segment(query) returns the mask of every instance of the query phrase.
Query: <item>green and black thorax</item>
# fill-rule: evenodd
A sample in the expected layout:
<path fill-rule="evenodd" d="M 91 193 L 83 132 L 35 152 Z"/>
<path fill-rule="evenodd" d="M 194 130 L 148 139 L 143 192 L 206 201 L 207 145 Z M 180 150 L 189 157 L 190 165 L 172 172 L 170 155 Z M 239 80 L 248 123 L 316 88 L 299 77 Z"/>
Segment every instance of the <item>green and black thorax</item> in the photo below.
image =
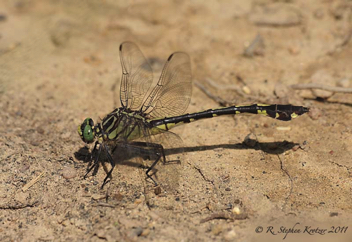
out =
<path fill-rule="evenodd" d="M 91 143 L 96 139 L 100 143 L 107 141 L 126 142 L 134 140 L 143 137 L 148 134 L 144 130 L 150 128 L 150 124 L 146 120 L 146 115 L 142 113 L 137 111 L 133 111 L 129 109 L 121 108 L 116 108 L 116 109 L 104 117 L 101 122 L 94 125 L 93 119 L 88 118 L 78 127 L 78 131 L 83 141 L 87 143 Z M 93 139 L 88 139 L 84 137 L 93 137 Z M 90 136 L 87 134 L 91 134 Z"/>

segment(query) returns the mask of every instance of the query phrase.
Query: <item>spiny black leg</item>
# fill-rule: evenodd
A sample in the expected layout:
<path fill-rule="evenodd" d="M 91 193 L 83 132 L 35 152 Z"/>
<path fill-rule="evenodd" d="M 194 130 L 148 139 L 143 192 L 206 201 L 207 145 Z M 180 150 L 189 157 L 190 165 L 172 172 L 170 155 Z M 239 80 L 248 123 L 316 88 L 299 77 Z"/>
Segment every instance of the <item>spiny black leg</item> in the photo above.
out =
<path fill-rule="evenodd" d="M 98 164 L 101 151 L 101 146 L 100 144 L 98 151 L 98 153 L 93 164 L 87 171 L 85 175 L 84 174 L 84 179 L 85 179 L 92 169 Z M 98 144 L 98 140 L 95 144 L 95 145 L 91 154 L 91 161 L 93 158 L 93 154 L 96 153 L 97 148 L 96 150 L 96 148 Z"/>
<path fill-rule="evenodd" d="M 153 179 L 151 175 L 149 175 L 149 173 L 152 169 L 158 162 L 160 160 L 161 156 L 159 155 L 152 165 L 152 166 L 149 167 L 146 172 L 146 176 L 153 181 L 155 186 L 158 186 L 157 182 Z M 158 155 L 157 152 L 156 154 Z"/>
<path fill-rule="evenodd" d="M 111 178 L 112 171 L 113 171 L 115 166 L 115 162 L 114 162 L 112 157 L 107 146 L 104 143 L 104 148 L 106 152 L 107 156 L 108 159 L 112 167 L 105 178 L 101 187 L 102 190 L 104 186 L 107 182 L 107 179 L 110 178 Z"/>

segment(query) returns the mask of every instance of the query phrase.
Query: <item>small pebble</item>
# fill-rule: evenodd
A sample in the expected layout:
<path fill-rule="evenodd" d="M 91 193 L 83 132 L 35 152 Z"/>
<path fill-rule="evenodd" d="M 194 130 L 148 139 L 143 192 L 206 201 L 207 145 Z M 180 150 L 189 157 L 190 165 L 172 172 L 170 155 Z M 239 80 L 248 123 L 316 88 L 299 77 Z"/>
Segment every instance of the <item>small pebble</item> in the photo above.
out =
<path fill-rule="evenodd" d="M 246 146 L 250 147 L 254 147 L 257 143 L 257 142 L 256 138 L 254 134 L 250 133 L 250 134 L 246 136 L 243 142 Z"/>
<path fill-rule="evenodd" d="M 248 86 L 244 86 L 242 89 L 244 93 L 249 94 L 247 95 L 251 94 L 251 91 L 249 87 Z"/>
<path fill-rule="evenodd" d="M 235 237 L 237 236 L 236 232 L 233 230 L 231 230 L 225 234 L 224 237 L 223 237 L 225 241 L 235 241 Z"/>
<path fill-rule="evenodd" d="M 92 199 L 97 201 L 105 199 L 106 198 L 105 194 L 104 196 L 99 194 L 92 194 L 91 197 Z"/>
<path fill-rule="evenodd" d="M 35 130 L 40 134 L 44 134 L 45 131 L 44 130 L 42 127 L 39 127 Z"/>
<path fill-rule="evenodd" d="M 122 201 L 122 200 L 124 197 L 125 196 L 120 193 L 118 193 L 113 196 L 115 200 L 116 199 L 118 201 Z"/>
<path fill-rule="evenodd" d="M 73 168 L 67 167 L 65 168 L 64 168 L 62 172 L 62 176 L 66 179 L 72 179 L 72 178 L 76 177 L 77 174 L 75 169 Z"/>
<path fill-rule="evenodd" d="M 150 230 L 148 229 L 144 229 L 140 235 L 141 236 L 145 237 L 149 235 L 150 234 Z"/>
<path fill-rule="evenodd" d="M 317 120 L 318 119 L 322 116 L 322 113 L 320 109 L 312 107 L 312 109 L 311 107 L 308 113 L 309 117 L 313 120 Z"/>
<path fill-rule="evenodd" d="M 101 239 L 105 239 L 106 241 L 106 231 L 102 229 L 99 230 L 95 233 L 98 238 Z"/>
<path fill-rule="evenodd" d="M 40 144 L 41 143 L 37 140 L 34 140 L 30 141 L 30 144 L 33 146 L 39 146 Z"/>
<path fill-rule="evenodd" d="M 241 210 L 239 206 L 234 206 L 233 210 L 232 208 L 232 213 L 237 215 L 241 214 Z"/>
<path fill-rule="evenodd" d="M 154 189 L 154 194 L 157 195 L 161 194 L 161 188 L 162 187 L 158 186 Z"/>
<path fill-rule="evenodd" d="M 141 227 L 138 227 L 134 228 L 129 232 L 128 237 L 131 238 L 137 237 L 141 235 L 143 232 L 143 228 Z"/>

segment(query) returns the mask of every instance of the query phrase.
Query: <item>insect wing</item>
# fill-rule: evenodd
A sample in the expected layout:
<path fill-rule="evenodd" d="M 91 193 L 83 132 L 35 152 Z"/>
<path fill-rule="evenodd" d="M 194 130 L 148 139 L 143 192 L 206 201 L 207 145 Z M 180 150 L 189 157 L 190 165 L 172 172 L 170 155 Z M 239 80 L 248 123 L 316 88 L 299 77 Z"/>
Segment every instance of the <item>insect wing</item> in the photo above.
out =
<path fill-rule="evenodd" d="M 153 73 L 151 67 L 138 47 L 138 46 L 131 42 L 125 42 L 120 45 L 120 57 L 122 69 L 122 74 L 120 90 L 120 99 L 122 107 L 129 108 L 133 110 L 139 109 L 143 101 L 145 96 L 149 89 L 152 83 L 153 79 Z"/>
<path fill-rule="evenodd" d="M 184 113 L 188 106 L 190 101 L 192 92 L 191 77 L 191 69 L 190 58 L 186 53 L 180 52 L 176 52 L 169 57 L 164 67 L 159 80 L 156 86 L 147 98 L 142 107 L 142 112 L 149 113 L 150 118 L 160 118 L 180 115 Z"/>

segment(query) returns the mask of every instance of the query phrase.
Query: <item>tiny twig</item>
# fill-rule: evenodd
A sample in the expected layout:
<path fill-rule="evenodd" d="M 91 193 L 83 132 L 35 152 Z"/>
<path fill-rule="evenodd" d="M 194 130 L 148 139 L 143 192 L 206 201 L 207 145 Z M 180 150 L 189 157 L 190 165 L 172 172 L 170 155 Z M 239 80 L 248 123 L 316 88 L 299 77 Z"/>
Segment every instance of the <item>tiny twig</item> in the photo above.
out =
<path fill-rule="evenodd" d="M 209 78 L 205 78 L 205 81 L 212 86 L 217 89 L 222 90 L 232 90 L 238 92 L 238 94 L 243 95 L 245 95 L 240 88 L 233 85 L 221 85 L 215 82 L 211 79 Z"/>
<path fill-rule="evenodd" d="M 92 206 L 96 207 L 94 206 L 98 207 L 96 206 L 107 207 L 114 208 L 117 206 L 109 204 L 108 203 L 100 202 L 95 205 Z"/>
<path fill-rule="evenodd" d="M 264 44 L 263 39 L 260 34 L 257 34 L 257 35 L 250 45 L 246 48 L 243 54 L 244 56 L 249 57 L 253 57 L 255 55 L 263 55 Z"/>
<path fill-rule="evenodd" d="M 258 97 L 257 96 L 252 94 L 253 95 L 248 95 L 248 94 L 242 91 L 242 89 L 236 86 L 232 85 L 221 85 L 215 82 L 211 79 L 210 78 L 206 78 L 205 81 L 210 85 L 219 90 L 225 90 L 234 91 L 239 95 L 242 97 L 249 99 L 258 99 Z M 244 83 L 242 79 L 243 78 L 237 77 L 237 79 L 243 83 Z"/>
<path fill-rule="evenodd" d="M 212 184 L 213 186 L 214 184 L 215 183 L 211 180 L 205 177 L 205 176 L 200 168 L 196 166 L 193 166 L 200 174 L 203 178 L 204 180 Z"/>
<path fill-rule="evenodd" d="M 294 89 L 300 90 L 305 89 L 317 89 L 334 92 L 347 93 L 352 93 L 352 88 L 336 87 L 328 86 L 320 84 L 314 83 L 310 83 L 306 84 L 299 84 L 291 85 L 290 87 Z"/>
<path fill-rule="evenodd" d="M 27 190 L 37 182 L 38 182 L 38 181 L 45 173 L 45 171 L 44 171 L 41 173 L 36 177 L 28 183 L 23 186 L 22 189 L 23 192 L 27 191 Z"/>
<path fill-rule="evenodd" d="M 196 81 L 194 81 L 194 84 L 210 98 L 214 100 L 215 102 L 219 103 L 219 105 L 223 106 L 227 106 L 228 104 L 228 102 L 219 97 L 214 95 L 207 89 L 206 88 L 205 86 L 200 83 Z"/>
<path fill-rule="evenodd" d="M 223 213 L 215 213 L 210 216 L 206 218 L 201 220 L 200 222 L 203 223 L 207 222 L 211 220 L 218 219 L 225 219 L 233 221 L 238 220 L 243 220 L 248 218 L 248 215 L 246 213 L 238 214 L 232 214 L 221 212 Z"/>
<path fill-rule="evenodd" d="M 35 201 L 35 202 L 27 204 L 23 204 L 11 205 L 0 205 L 0 209 L 10 209 L 14 210 L 19 209 L 23 209 L 27 207 L 32 207 L 36 206 L 39 202 L 40 201 Z"/>
<path fill-rule="evenodd" d="M 240 96 L 249 99 L 253 99 L 253 95 L 249 95 L 243 92 L 240 88 L 233 85 L 221 85 L 215 82 L 209 78 L 205 78 L 205 82 L 206 82 L 211 86 L 218 90 L 227 90 L 234 91 Z M 194 81 L 195 85 L 202 91 L 210 98 L 221 105 L 222 106 L 232 106 L 234 102 L 225 100 L 211 93 L 205 86 L 200 83 L 196 81 Z M 243 82 L 244 81 L 240 79 L 240 81 L 242 81 Z"/>

